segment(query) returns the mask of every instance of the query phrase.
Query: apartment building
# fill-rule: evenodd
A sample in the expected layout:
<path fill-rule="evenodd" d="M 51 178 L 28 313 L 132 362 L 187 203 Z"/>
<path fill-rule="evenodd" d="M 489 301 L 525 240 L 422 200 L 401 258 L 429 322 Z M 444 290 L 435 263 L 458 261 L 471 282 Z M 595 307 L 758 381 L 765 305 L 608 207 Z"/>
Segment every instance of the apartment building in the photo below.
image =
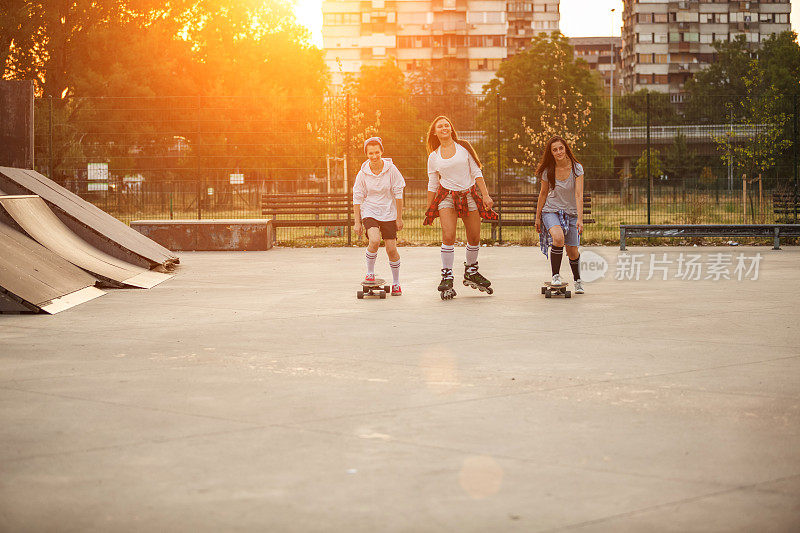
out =
<path fill-rule="evenodd" d="M 569 43 L 573 46 L 575 58 L 584 59 L 591 70 L 599 72 L 606 92 L 611 88 L 612 74 L 616 93 L 621 92 L 622 88 L 621 72 L 621 59 L 622 37 L 582 37 L 580 38 L 570 38 Z"/>
<path fill-rule="evenodd" d="M 480 93 L 484 84 L 493 78 L 502 60 L 524 47 L 534 33 L 559 30 L 559 1 L 547 0 L 508 3 L 503 0 L 363 0 L 323 0 L 323 44 L 334 87 L 341 86 L 345 75 L 358 73 L 362 65 L 379 64 L 389 57 L 396 58 L 401 69 L 407 74 L 424 71 L 447 72 L 466 81 L 468 93 Z"/>
<path fill-rule="evenodd" d="M 653 0 L 624 0 L 623 24 L 622 75 L 625 89 L 630 92 L 644 89 L 673 94 L 675 100 L 680 100 L 685 81 L 714 60 L 714 41 L 729 41 L 742 34 L 754 49 L 770 35 L 790 30 L 790 0 L 731 1 L 727 0 L 689 0 L 675 1 Z"/>
<path fill-rule="evenodd" d="M 532 36 L 542 33 L 551 33 L 560 30 L 560 2 L 556 0 L 537 0 L 533 1 L 516 1 L 508 2 L 506 7 L 508 23 L 507 44 L 509 57 L 525 49 Z"/>

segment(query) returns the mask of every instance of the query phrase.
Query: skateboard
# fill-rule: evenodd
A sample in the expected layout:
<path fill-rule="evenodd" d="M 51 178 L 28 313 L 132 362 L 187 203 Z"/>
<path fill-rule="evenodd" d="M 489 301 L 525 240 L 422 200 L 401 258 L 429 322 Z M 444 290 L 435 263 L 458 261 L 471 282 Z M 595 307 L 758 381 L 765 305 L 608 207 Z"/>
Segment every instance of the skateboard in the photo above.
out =
<path fill-rule="evenodd" d="M 558 285 L 553 285 L 552 282 L 546 281 L 542 287 L 541 292 L 546 298 L 550 298 L 554 295 L 558 296 L 562 295 L 566 298 L 571 298 L 571 292 L 566 287 L 570 284 L 566 282 Z"/>
<path fill-rule="evenodd" d="M 357 298 L 362 299 L 366 296 L 373 296 L 381 299 L 385 299 L 387 295 L 391 291 L 391 287 L 388 285 L 384 285 L 385 280 L 377 278 L 375 280 L 370 282 L 365 281 L 361 281 L 362 289 L 357 291 Z"/>

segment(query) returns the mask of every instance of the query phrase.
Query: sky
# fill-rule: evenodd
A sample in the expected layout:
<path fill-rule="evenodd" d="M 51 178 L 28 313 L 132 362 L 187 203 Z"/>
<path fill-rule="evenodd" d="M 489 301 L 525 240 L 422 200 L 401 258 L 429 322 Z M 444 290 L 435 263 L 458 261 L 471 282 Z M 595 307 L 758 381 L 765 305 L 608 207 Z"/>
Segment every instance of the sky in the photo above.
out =
<path fill-rule="evenodd" d="M 611 35 L 612 29 L 612 18 L 611 9 L 616 8 L 613 18 L 613 35 L 620 36 L 622 0 L 561 0 L 561 32 L 569 37 L 606 36 Z M 297 0 L 296 14 L 299 22 L 309 28 L 312 33 L 312 44 L 322 47 L 321 29 L 322 25 L 321 0 Z M 800 0 L 791 0 L 792 10 L 792 29 L 800 34 Z"/>

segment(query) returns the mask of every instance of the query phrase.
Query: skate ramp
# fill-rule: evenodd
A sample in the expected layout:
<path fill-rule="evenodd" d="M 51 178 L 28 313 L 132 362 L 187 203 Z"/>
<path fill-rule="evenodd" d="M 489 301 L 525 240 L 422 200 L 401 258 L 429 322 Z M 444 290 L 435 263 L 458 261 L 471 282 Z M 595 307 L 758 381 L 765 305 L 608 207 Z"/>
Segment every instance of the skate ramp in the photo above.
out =
<path fill-rule="evenodd" d="M 26 236 L 7 225 L 0 223 L 0 270 L 0 313 L 43 312 L 54 314 L 103 295 L 106 293 L 95 287 L 96 279 Z"/>
<path fill-rule="evenodd" d="M 45 201 L 59 219 L 77 235 L 96 248 L 118 259 L 149 269 L 160 265 L 169 268 L 180 262 L 179 258 L 169 250 L 131 228 L 122 222 L 39 173 L 32 170 L 4 167 L 0 167 L 0 189 L 9 195 L 38 195 Z"/>
<path fill-rule="evenodd" d="M 120 260 L 94 247 L 73 233 L 50 209 L 42 199 L 34 195 L 0 197 L 0 205 L 14 222 L 28 235 L 49 250 L 78 267 L 82 268 L 110 286 L 126 286 L 142 288 L 150 288 L 172 277 L 170 275 L 152 271 Z"/>

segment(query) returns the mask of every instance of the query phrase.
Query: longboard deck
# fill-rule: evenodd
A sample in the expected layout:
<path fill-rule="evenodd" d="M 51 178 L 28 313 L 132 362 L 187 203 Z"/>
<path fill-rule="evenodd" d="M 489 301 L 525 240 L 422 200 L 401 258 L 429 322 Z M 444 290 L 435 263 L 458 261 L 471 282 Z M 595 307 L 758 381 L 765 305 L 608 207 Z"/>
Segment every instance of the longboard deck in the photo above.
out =
<path fill-rule="evenodd" d="M 547 297 L 545 298 L 550 298 L 555 295 L 556 296 L 563 296 L 566 298 L 571 298 L 571 291 L 567 290 L 569 284 L 568 282 L 564 282 L 560 284 L 554 284 L 549 281 L 545 281 L 541 289 L 541 293 Z"/>
<path fill-rule="evenodd" d="M 361 281 L 362 290 L 357 291 L 357 298 L 362 299 L 366 296 L 378 297 L 381 299 L 385 299 L 390 290 L 389 286 L 385 284 L 385 280 L 377 278 L 373 281 Z"/>

